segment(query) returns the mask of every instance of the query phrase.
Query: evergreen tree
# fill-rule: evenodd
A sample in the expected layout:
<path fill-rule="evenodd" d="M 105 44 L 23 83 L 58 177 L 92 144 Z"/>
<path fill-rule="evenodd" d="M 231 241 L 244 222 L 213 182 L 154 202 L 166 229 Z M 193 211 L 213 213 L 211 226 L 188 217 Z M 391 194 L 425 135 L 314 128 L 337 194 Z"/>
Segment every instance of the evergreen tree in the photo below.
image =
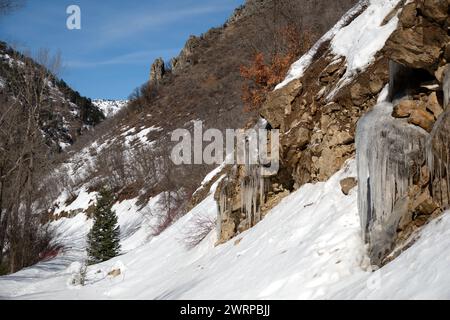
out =
<path fill-rule="evenodd" d="M 94 264 L 109 260 L 110 259 L 120 254 L 120 230 L 118 224 L 118 220 L 116 215 L 112 208 L 114 201 L 114 197 L 111 191 L 103 188 L 100 192 L 97 198 L 97 203 L 94 212 L 94 224 L 88 235 L 88 247 L 87 251 L 89 264 Z"/>

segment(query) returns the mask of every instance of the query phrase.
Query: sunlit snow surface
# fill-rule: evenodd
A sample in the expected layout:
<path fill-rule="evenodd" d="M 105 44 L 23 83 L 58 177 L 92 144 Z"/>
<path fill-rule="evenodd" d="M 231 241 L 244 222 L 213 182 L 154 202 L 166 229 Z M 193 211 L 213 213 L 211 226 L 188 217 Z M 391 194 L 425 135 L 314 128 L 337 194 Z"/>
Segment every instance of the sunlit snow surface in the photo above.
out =
<path fill-rule="evenodd" d="M 61 256 L 10 276 L 0 278 L 0 298 L 40 299 L 282 299 L 393 298 L 450 298 L 450 276 L 447 270 L 450 260 L 450 215 L 446 214 L 425 228 L 417 242 L 393 262 L 376 272 L 370 272 L 362 239 L 356 199 L 357 193 L 354 188 L 348 197 L 341 192 L 339 183 L 343 178 L 356 175 L 355 162 L 351 161 L 326 183 L 308 184 L 286 198 L 275 208 L 258 225 L 225 244 L 215 247 L 216 235 L 214 231 L 196 248 L 188 250 L 183 242 L 183 232 L 190 228 L 197 215 L 217 215 L 216 206 L 212 194 L 183 218 L 157 237 L 147 238 L 145 229 L 123 241 L 129 249 L 128 253 L 104 263 L 89 267 L 87 285 L 83 287 L 70 285 L 70 280 L 77 269 L 81 260 L 85 233 L 89 230 L 83 215 L 60 221 L 60 228 L 71 247 Z M 116 208 L 122 226 L 126 223 L 133 225 L 134 218 L 125 218 L 132 202 Z M 118 268 L 122 269 L 122 274 L 115 278 L 108 277 L 107 272 Z"/>
<path fill-rule="evenodd" d="M 301 78 L 306 70 L 313 61 L 316 54 L 321 46 L 328 41 L 331 41 L 331 49 L 338 59 L 345 56 L 347 68 L 346 73 L 333 91 L 329 94 L 329 98 L 340 88 L 351 80 L 355 74 L 364 70 L 373 60 L 377 52 L 383 48 L 385 43 L 388 38 L 397 27 L 398 19 L 394 14 L 392 19 L 383 25 L 384 20 L 401 0 L 361 0 L 331 29 L 312 47 L 310 51 L 293 64 L 285 80 L 276 87 L 278 90 L 286 85 L 292 80 Z M 349 20 L 362 10 L 367 7 L 362 13 L 349 23 Z"/>

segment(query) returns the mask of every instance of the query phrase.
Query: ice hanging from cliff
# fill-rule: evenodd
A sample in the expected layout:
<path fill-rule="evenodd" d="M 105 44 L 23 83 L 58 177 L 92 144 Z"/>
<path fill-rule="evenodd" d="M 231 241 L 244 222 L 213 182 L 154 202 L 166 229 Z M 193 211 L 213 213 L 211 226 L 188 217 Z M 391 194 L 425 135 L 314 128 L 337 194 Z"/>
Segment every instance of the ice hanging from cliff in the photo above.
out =
<path fill-rule="evenodd" d="M 408 201 L 408 192 L 414 180 L 420 173 L 421 166 L 425 158 L 423 152 L 427 135 L 425 131 L 406 122 L 392 117 L 393 103 L 385 101 L 377 104 L 374 109 L 361 118 L 357 125 L 356 142 L 359 188 L 358 195 L 358 207 L 360 215 L 364 239 L 369 245 L 369 254 L 374 264 L 379 264 L 384 256 L 390 251 L 395 240 L 397 227 L 402 216 L 407 211 Z"/>
<path fill-rule="evenodd" d="M 434 198 L 438 200 L 444 207 L 448 208 L 450 205 L 450 127 L 450 110 L 447 109 L 449 105 L 450 97 L 450 71 L 447 69 L 443 84 L 444 106 L 445 112 L 440 115 L 435 124 L 428 140 L 426 148 L 427 165 L 431 174 L 431 181 L 433 181 L 432 192 Z"/>

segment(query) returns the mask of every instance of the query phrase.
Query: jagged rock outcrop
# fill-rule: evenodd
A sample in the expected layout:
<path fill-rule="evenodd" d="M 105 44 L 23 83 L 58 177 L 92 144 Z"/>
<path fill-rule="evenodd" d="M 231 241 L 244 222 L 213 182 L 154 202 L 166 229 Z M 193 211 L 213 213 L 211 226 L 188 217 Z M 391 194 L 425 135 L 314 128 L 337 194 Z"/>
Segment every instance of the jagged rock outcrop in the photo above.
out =
<path fill-rule="evenodd" d="M 166 72 L 165 67 L 165 63 L 163 59 L 161 58 L 157 58 L 153 63 L 151 67 L 150 76 L 150 82 L 156 84 L 160 82 L 163 78 Z"/>
<path fill-rule="evenodd" d="M 172 59 L 171 64 L 172 62 L 172 70 L 175 72 L 179 71 L 189 66 L 195 65 L 198 61 L 198 56 L 196 50 L 201 44 L 202 38 L 191 35 L 185 45 L 178 57 Z"/>
<path fill-rule="evenodd" d="M 400 24 L 395 33 L 391 36 L 386 45 L 386 51 L 391 59 L 403 65 L 413 65 L 417 68 L 421 68 L 430 70 L 435 70 L 439 63 L 439 59 L 442 54 L 442 48 L 448 41 L 447 31 L 442 27 L 446 20 L 447 16 L 447 9 L 443 12 L 441 7 L 447 7 L 446 1 L 426 1 L 415 1 L 406 5 L 400 16 Z"/>

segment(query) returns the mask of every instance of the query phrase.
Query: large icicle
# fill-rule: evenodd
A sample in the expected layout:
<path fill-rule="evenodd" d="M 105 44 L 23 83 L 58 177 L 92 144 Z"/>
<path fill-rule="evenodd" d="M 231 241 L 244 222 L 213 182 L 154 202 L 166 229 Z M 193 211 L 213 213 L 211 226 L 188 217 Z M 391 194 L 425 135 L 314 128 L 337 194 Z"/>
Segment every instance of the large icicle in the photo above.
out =
<path fill-rule="evenodd" d="M 443 84 L 444 111 L 437 120 L 427 141 L 426 152 L 427 165 L 431 174 L 432 188 L 432 195 L 444 208 L 448 208 L 450 205 L 450 126 L 450 109 L 448 109 L 450 100 L 450 69 L 447 68 Z"/>
<path fill-rule="evenodd" d="M 373 263 L 378 264 L 383 257 L 390 251 L 395 240 L 397 227 L 402 215 L 406 213 L 408 204 L 408 189 L 413 183 L 413 179 L 419 174 L 421 166 L 424 161 L 424 149 L 427 133 L 423 130 L 391 116 L 393 109 L 393 104 L 389 102 L 381 102 L 370 112 L 360 119 L 357 127 L 356 142 L 359 188 L 358 203 L 364 237 L 369 246 L 369 254 Z"/>

